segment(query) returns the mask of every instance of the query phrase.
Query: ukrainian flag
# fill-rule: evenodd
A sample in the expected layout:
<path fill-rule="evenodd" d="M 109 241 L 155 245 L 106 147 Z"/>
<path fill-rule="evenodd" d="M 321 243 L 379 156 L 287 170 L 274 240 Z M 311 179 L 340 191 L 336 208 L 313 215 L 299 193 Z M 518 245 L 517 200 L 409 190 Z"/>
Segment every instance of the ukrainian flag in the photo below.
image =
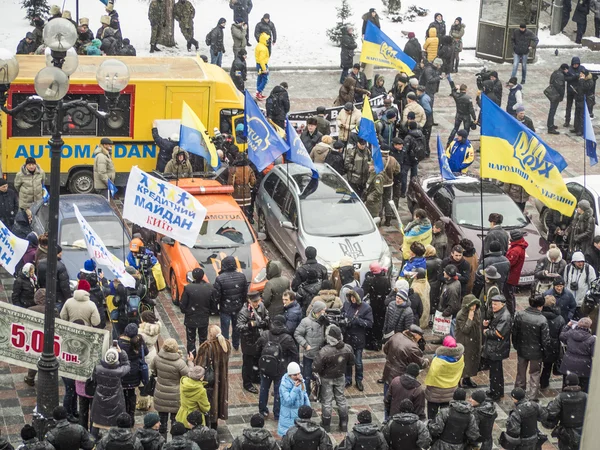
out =
<path fill-rule="evenodd" d="M 372 154 L 374 166 L 376 173 L 381 173 L 384 169 L 384 165 L 375 127 L 372 111 L 368 97 L 366 95 L 363 104 L 362 115 L 359 126 L 358 136 L 372 145 Z"/>
<path fill-rule="evenodd" d="M 366 28 L 360 58 L 360 62 L 362 62 L 379 66 L 392 68 L 409 75 L 413 74 L 412 70 L 415 66 L 416 62 L 402 51 L 395 43 L 378 28 L 369 21 Z"/>
<path fill-rule="evenodd" d="M 184 100 L 182 103 L 182 110 L 180 136 L 179 146 L 186 151 L 203 157 L 213 169 L 217 169 L 220 165 L 220 161 L 217 152 L 216 148 L 210 139 L 207 132 L 206 128 L 198 117 Z"/>
<path fill-rule="evenodd" d="M 482 94 L 482 122 L 480 146 L 481 169 L 481 177 L 496 179 L 503 182 L 520 185 L 532 196 L 550 208 L 558 211 L 562 214 L 568 216 L 572 215 L 576 205 L 576 199 L 568 190 L 560 173 L 568 165 L 562 156 L 547 145 L 534 133 L 499 107 L 486 96 Z"/>

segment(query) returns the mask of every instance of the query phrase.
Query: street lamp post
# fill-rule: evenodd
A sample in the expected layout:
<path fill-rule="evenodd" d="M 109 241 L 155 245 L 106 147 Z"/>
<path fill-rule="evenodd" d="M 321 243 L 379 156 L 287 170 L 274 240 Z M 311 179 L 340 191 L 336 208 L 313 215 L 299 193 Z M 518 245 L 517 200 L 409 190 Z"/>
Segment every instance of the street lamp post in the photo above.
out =
<path fill-rule="evenodd" d="M 49 50 L 46 51 L 47 66 L 36 75 L 34 85 L 37 96 L 32 96 L 11 110 L 6 107 L 10 84 L 18 75 L 18 61 L 10 52 L 0 49 L 0 107 L 5 113 L 13 116 L 19 114 L 22 119 L 30 123 L 44 121 L 51 132 L 49 143 L 51 154 L 49 214 L 48 225 L 48 251 L 43 351 L 38 363 L 37 409 L 38 417 L 38 435 L 43 435 L 46 422 L 59 402 L 58 387 L 58 374 L 59 364 L 54 350 L 56 290 L 59 198 L 60 194 L 61 154 L 63 143 L 62 135 L 65 112 L 77 108 L 85 108 L 89 112 L 88 119 L 80 119 L 80 125 L 89 124 L 93 117 L 103 120 L 122 113 L 117 107 L 119 94 L 127 85 L 129 80 L 129 72 L 127 66 L 119 60 L 106 59 L 97 70 L 97 81 L 104 90 L 108 100 L 109 112 L 100 112 L 83 100 L 63 101 L 69 87 L 69 77 L 77 68 L 78 58 L 73 46 L 77 38 L 75 27 L 66 19 L 58 18 L 48 23 L 44 29 L 44 42 Z M 76 120 L 73 114 L 72 121 Z"/>

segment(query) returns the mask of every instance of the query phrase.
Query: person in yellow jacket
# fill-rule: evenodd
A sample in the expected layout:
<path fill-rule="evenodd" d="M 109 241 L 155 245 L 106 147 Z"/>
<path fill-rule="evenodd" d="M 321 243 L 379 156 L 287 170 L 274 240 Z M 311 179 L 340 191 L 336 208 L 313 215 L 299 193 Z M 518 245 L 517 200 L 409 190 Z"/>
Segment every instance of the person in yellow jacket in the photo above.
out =
<path fill-rule="evenodd" d="M 428 31 L 428 36 L 423 46 L 423 50 L 426 52 L 428 62 L 431 62 L 437 57 L 439 45 L 439 39 L 437 36 L 437 32 L 436 28 L 432 27 Z"/>
<path fill-rule="evenodd" d="M 176 421 L 184 424 L 188 428 L 192 428 L 187 419 L 188 415 L 194 411 L 199 411 L 203 414 L 203 421 L 202 425 L 206 425 L 204 415 L 210 411 L 210 404 L 208 399 L 204 381 L 205 369 L 201 366 L 194 366 L 189 370 L 188 375 L 181 378 L 180 387 L 180 407 L 176 416 Z"/>
<path fill-rule="evenodd" d="M 268 82 L 269 74 L 268 62 L 270 56 L 268 46 L 268 42 L 270 39 L 269 35 L 265 33 L 261 33 L 258 43 L 255 49 L 255 54 L 256 66 L 258 74 L 257 81 L 257 85 L 256 100 L 264 100 L 266 97 L 262 94 Z"/>

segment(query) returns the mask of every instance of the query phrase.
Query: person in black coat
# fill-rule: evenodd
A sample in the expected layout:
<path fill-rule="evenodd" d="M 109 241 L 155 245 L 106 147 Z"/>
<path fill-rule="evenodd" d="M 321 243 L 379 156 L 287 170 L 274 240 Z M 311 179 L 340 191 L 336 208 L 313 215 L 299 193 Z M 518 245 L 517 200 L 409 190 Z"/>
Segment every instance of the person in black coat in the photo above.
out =
<path fill-rule="evenodd" d="M 575 43 L 580 44 L 587 27 L 587 17 L 590 11 L 590 0 L 579 0 L 573 14 L 572 21 L 576 23 L 577 27 Z"/>
<path fill-rule="evenodd" d="M 552 373 L 559 375 L 560 373 L 561 343 L 559 338 L 562 330 L 566 324 L 565 319 L 562 317 L 560 308 L 556 304 L 556 299 L 552 296 L 546 296 L 542 314 L 546 319 L 548 324 L 550 340 L 547 346 L 547 351 L 543 362 L 543 366 L 540 379 L 540 389 L 545 389 L 549 387 L 550 377 Z"/>
<path fill-rule="evenodd" d="M 7 228 L 12 229 L 16 215 L 19 210 L 18 199 L 17 192 L 9 188 L 7 180 L 3 178 L 0 178 L 0 220 Z"/>
<path fill-rule="evenodd" d="M 161 173 L 163 172 L 167 164 L 172 158 L 173 149 L 179 145 L 179 133 L 173 133 L 167 140 L 159 135 L 157 127 L 157 121 L 153 121 L 152 136 L 155 142 L 159 148 L 156 170 Z"/>
<path fill-rule="evenodd" d="M 580 446 L 588 394 L 582 391 L 579 385 L 579 377 L 573 373 L 566 376 L 566 382 L 561 393 L 558 394 L 546 407 L 547 417 L 543 425 L 547 428 L 554 429 L 553 436 L 557 435 L 558 439 L 559 449 L 564 450 L 579 449 Z"/>
<path fill-rule="evenodd" d="M 565 76 L 569 70 L 568 64 L 562 64 L 559 69 L 553 72 L 550 78 L 549 85 L 551 97 L 549 98 L 550 104 L 547 121 L 548 134 L 560 134 L 557 130 L 558 127 L 554 125 L 554 119 L 559 103 L 563 101 L 565 92 Z"/>
<path fill-rule="evenodd" d="M 495 420 L 498 415 L 496 409 L 495 404 L 487 399 L 484 390 L 478 390 L 471 393 L 470 403 L 473 407 L 473 414 L 478 425 L 480 437 L 476 442 L 481 443 L 479 450 L 492 450 L 493 442 L 493 438 L 492 434 Z"/>
<path fill-rule="evenodd" d="M 17 47 L 16 54 L 19 55 L 32 55 L 36 52 L 37 46 L 35 41 L 35 37 L 32 32 L 27 32 L 26 37 L 22 39 L 19 43 Z"/>
<path fill-rule="evenodd" d="M 342 29 L 341 33 L 340 44 L 341 49 L 340 52 L 340 66 L 342 70 L 340 78 L 340 83 L 342 85 L 354 63 L 354 52 L 357 47 L 356 41 L 354 37 L 354 31 L 353 27 L 349 26 Z"/>
<path fill-rule="evenodd" d="M 590 114 L 595 103 L 595 82 L 591 73 L 586 68 L 580 73 L 579 82 L 576 88 L 577 92 L 575 99 L 575 109 L 574 128 L 569 132 L 576 134 L 578 137 L 583 135 L 584 105 L 587 103 L 588 110 Z"/>
<path fill-rule="evenodd" d="M 290 109 L 290 104 L 288 92 L 287 93 L 288 86 L 287 82 L 283 82 L 279 85 L 274 87 L 266 101 L 266 106 L 267 118 L 271 119 L 276 124 L 282 128 L 285 128 L 285 121 Z"/>
<path fill-rule="evenodd" d="M 219 450 L 219 443 L 217 430 L 211 428 L 203 425 L 203 414 L 198 410 L 192 412 L 187 416 L 187 420 L 192 429 L 186 433 L 186 439 L 194 442 L 203 450 Z"/>
<path fill-rule="evenodd" d="M 65 264 L 61 261 L 62 255 L 62 249 L 59 244 L 57 247 L 57 276 L 56 281 L 57 285 L 56 294 L 56 301 L 59 311 L 63 303 L 72 296 L 70 286 L 68 273 Z M 37 269 L 38 283 L 40 288 L 46 288 L 47 258 L 39 262 Z"/>
<path fill-rule="evenodd" d="M 529 449 L 540 448 L 536 445 L 539 438 L 539 430 L 537 425 L 537 421 L 544 422 L 547 416 L 546 410 L 537 402 L 527 399 L 524 390 L 520 388 L 514 388 L 511 392 L 511 396 L 516 408 L 509 413 L 506 423 L 506 432 L 501 435 L 499 442 L 502 448 Z"/>
<path fill-rule="evenodd" d="M 362 27 L 362 37 L 364 40 L 364 36 L 366 32 L 367 24 L 369 22 L 370 22 L 376 27 L 379 29 L 381 28 L 380 23 L 380 19 L 375 9 L 376 8 L 370 8 L 368 12 L 364 14 L 363 14 L 362 18 L 363 22 Z"/>
<path fill-rule="evenodd" d="M 440 39 L 444 36 L 446 35 L 446 24 L 441 13 L 435 13 L 434 17 L 434 21 L 430 23 L 426 30 L 428 30 L 432 27 L 436 29 L 437 33 L 437 37 Z"/>
<path fill-rule="evenodd" d="M 140 368 L 140 364 L 144 357 L 148 354 L 148 350 L 141 335 L 138 334 L 138 325 L 134 323 L 130 323 L 125 327 L 124 334 L 119 337 L 118 342 L 119 347 L 127 354 L 130 364 L 130 369 L 128 373 L 121 378 L 125 403 L 126 412 L 130 415 L 132 422 L 135 418 L 136 400 L 137 400 L 136 391 L 142 381 L 142 373 Z"/>
<path fill-rule="evenodd" d="M 442 272 L 439 279 L 442 283 L 444 280 L 443 271 L 447 266 L 452 265 L 456 267 L 456 274 L 461 285 L 462 296 L 467 294 L 467 285 L 469 281 L 471 271 L 475 268 L 471 268 L 469 262 L 463 257 L 464 249 L 460 245 L 456 245 L 452 248 L 451 255 L 443 260 L 441 266 Z"/>
<path fill-rule="evenodd" d="M 46 435 L 46 441 L 53 445 L 56 450 L 70 450 L 74 449 L 91 450 L 95 447 L 95 443 L 86 429 L 82 425 L 71 423 L 67 420 L 67 410 L 62 406 L 57 406 L 53 411 L 53 418 L 56 422 L 55 427 L 50 430 Z"/>
<path fill-rule="evenodd" d="M 231 0 L 229 3 L 230 8 L 233 10 L 233 23 L 242 23 L 249 24 L 249 15 L 253 8 L 253 4 L 252 0 Z M 248 42 L 247 46 L 252 46 L 249 42 L 249 30 L 246 26 L 246 41 Z"/>
<path fill-rule="evenodd" d="M 259 382 L 259 373 L 258 369 L 260 354 L 260 349 L 258 345 L 258 341 L 261 335 L 262 331 L 269 328 L 269 318 L 268 313 L 263 303 L 259 292 L 250 292 L 248 295 L 248 301 L 246 305 L 242 307 L 237 320 L 237 329 L 241 335 L 242 355 L 243 359 L 242 372 L 243 385 L 244 389 L 257 395 L 258 391 L 252 382 Z"/>
<path fill-rule="evenodd" d="M 302 308 L 298 302 L 296 302 L 296 296 L 294 292 L 290 290 L 286 290 L 283 294 L 282 299 L 284 307 L 284 311 L 283 313 L 286 323 L 286 327 L 289 334 L 293 336 L 296 329 L 302 320 L 304 316 L 302 310 Z"/>
<path fill-rule="evenodd" d="M 414 32 L 408 32 L 408 40 L 404 48 L 404 53 L 406 54 L 417 63 L 416 69 L 422 60 L 422 47 L 420 43 L 416 37 Z"/>
<path fill-rule="evenodd" d="M 140 441 L 144 450 L 162 450 L 165 443 L 165 438 L 159 433 L 160 423 L 160 415 L 156 412 L 150 412 L 145 414 L 143 422 L 144 427 L 136 430 L 135 435 Z"/>
<path fill-rule="evenodd" d="M 276 43 L 277 39 L 277 34 L 275 25 L 270 19 L 270 14 L 265 13 L 260 21 L 255 25 L 254 35 L 257 42 L 259 42 L 260 34 L 265 33 L 271 38 L 267 40 L 267 45 L 270 56 L 272 47 Z"/>
<path fill-rule="evenodd" d="M 493 312 L 493 316 L 492 320 L 483 320 L 483 326 L 484 342 L 482 356 L 489 362 L 490 368 L 490 389 L 486 394 L 491 399 L 496 401 L 504 396 L 504 385 L 503 366 L 502 361 L 508 358 L 510 353 L 510 340 L 512 324 L 512 319 L 507 307 L 505 296 L 498 295 L 491 298 L 491 307 Z"/>
<path fill-rule="evenodd" d="M 365 347 L 367 330 L 373 327 L 373 313 L 370 305 L 363 302 L 361 297 L 362 289 L 356 287 L 356 290 L 349 290 L 342 309 L 342 313 L 347 322 L 344 334 L 344 341 L 352 347 L 354 354 L 356 368 L 355 377 L 357 389 L 362 392 L 364 389 L 362 381 L 363 379 L 363 371 L 362 354 Z M 352 366 L 347 366 L 345 377 L 347 387 L 352 385 Z"/>
<path fill-rule="evenodd" d="M 22 239 L 26 239 L 27 235 L 33 231 L 31 225 L 31 212 L 28 210 L 24 210 L 22 209 L 17 212 L 15 216 L 15 220 L 13 226 L 11 230 L 14 235 Z"/>
<path fill-rule="evenodd" d="M 588 264 L 594 268 L 596 274 L 600 274 L 600 236 L 595 236 L 592 243 L 592 247 L 589 247 L 585 254 L 585 260 Z"/>
<path fill-rule="evenodd" d="M 567 98 L 564 127 L 569 127 L 570 124 L 572 107 L 574 101 L 577 94 L 577 88 L 579 83 L 580 73 L 586 68 L 580 64 L 580 57 L 574 56 L 571 60 L 571 64 L 565 76 L 565 80 L 567 84 L 566 90 Z"/>
<path fill-rule="evenodd" d="M 222 62 L 222 56 L 226 51 L 224 45 L 224 29 L 226 25 L 226 18 L 220 18 L 217 24 L 209 33 L 206 38 L 206 44 L 210 46 L 210 63 L 216 65 L 220 67 Z"/>
<path fill-rule="evenodd" d="M 328 279 L 328 272 L 326 267 L 316 261 L 317 251 L 313 246 L 308 246 L 305 251 L 306 262 L 300 267 L 296 271 L 293 279 L 291 285 L 292 290 L 297 293 L 302 285 L 305 289 L 309 285 L 318 285 L 315 294 L 319 291 L 322 281 Z M 312 299 L 312 298 L 298 298 L 298 300 L 305 311 Z"/>
<path fill-rule="evenodd" d="M 382 432 L 388 444 L 390 450 L 421 449 L 425 449 L 429 448 L 432 440 L 426 423 L 420 420 L 418 415 L 414 413 L 414 406 L 410 399 L 406 398 L 400 401 L 400 412 L 392 417 L 382 428 Z"/>
<path fill-rule="evenodd" d="M 193 283 L 188 284 L 184 288 L 181 300 L 181 310 L 184 315 L 184 324 L 186 328 L 187 351 L 196 355 L 196 335 L 200 345 L 207 340 L 210 313 L 216 310 L 216 304 L 214 299 L 215 293 L 213 285 L 204 281 L 204 271 L 200 268 L 195 268 L 192 272 Z"/>
<path fill-rule="evenodd" d="M 230 76 L 236 87 L 240 92 L 244 92 L 245 88 L 245 84 L 244 84 L 247 79 L 247 65 L 246 60 L 247 56 L 247 52 L 245 49 L 241 49 L 235 57 L 230 70 Z"/>
<path fill-rule="evenodd" d="M 261 360 L 259 360 L 260 378 L 259 412 L 265 416 L 269 415 L 268 404 L 269 391 L 272 383 L 274 386 L 274 396 L 273 413 L 276 420 L 278 420 L 280 411 L 280 402 L 279 389 L 282 377 L 286 373 L 287 367 L 290 362 L 299 362 L 299 355 L 298 348 L 295 341 L 286 328 L 285 317 L 281 315 L 277 315 L 272 320 L 269 330 L 263 333 L 257 343 L 258 353 L 260 356 L 267 345 L 272 345 L 279 346 L 281 353 L 279 356 L 278 373 L 275 375 L 266 373 L 261 366 Z"/>
<path fill-rule="evenodd" d="M 453 140 L 462 123 L 464 129 L 469 133 L 470 131 L 471 124 L 477 120 L 473 106 L 472 99 L 467 93 L 468 86 L 462 83 L 458 89 L 451 78 L 448 78 L 451 90 L 451 95 L 454 99 L 456 106 L 456 110 L 454 127 L 449 135 L 446 147 L 448 147 Z"/>
<path fill-rule="evenodd" d="M 220 328 L 225 339 L 229 339 L 230 335 L 230 325 L 233 327 L 232 340 L 233 349 L 238 350 L 240 341 L 240 334 L 237 326 L 238 318 L 238 314 L 244 305 L 248 291 L 248 283 L 245 276 L 242 272 L 238 272 L 236 262 L 234 256 L 228 256 L 223 259 L 221 266 L 221 270 L 214 283 L 215 293 L 215 301 L 218 305 L 220 318 Z"/>
<path fill-rule="evenodd" d="M 33 264 L 29 263 L 24 265 L 20 272 L 14 281 L 11 300 L 13 305 L 28 308 L 35 305 L 34 297 L 36 289 L 37 281 L 35 274 L 35 268 Z"/>
<path fill-rule="evenodd" d="M 315 145 L 322 141 L 323 134 L 318 131 L 318 121 L 316 117 L 309 117 L 306 122 L 306 126 L 300 135 L 300 138 L 307 152 L 310 154 Z"/>
<path fill-rule="evenodd" d="M 362 287 L 365 297 L 368 296 L 370 305 L 372 310 L 374 324 L 381 324 L 385 319 L 386 308 L 385 304 L 385 300 L 391 289 L 390 280 L 387 272 L 376 262 L 372 262 L 369 268 L 370 269 L 365 276 Z M 370 350 L 380 351 L 382 346 L 383 329 L 379 326 L 375 326 L 367 330 L 366 341 L 365 347 Z"/>

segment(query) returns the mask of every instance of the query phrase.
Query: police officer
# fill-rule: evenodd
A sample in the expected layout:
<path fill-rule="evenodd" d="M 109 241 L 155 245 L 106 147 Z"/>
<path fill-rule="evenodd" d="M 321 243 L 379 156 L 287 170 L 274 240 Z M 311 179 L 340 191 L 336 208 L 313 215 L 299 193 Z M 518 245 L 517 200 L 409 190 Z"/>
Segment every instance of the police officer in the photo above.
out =
<path fill-rule="evenodd" d="M 187 50 L 190 51 L 193 44 L 197 51 L 199 47 L 199 43 L 194 37 L 194 25 L 193 20 L 195 16 L 195 9 L 189 0 L 180 0 L 174 5 L 173 14 L 174 19 L 178 21 L 180 29 L 187 43 Z"/>
<path fill-rule="evenodd" d="M 571 373 L 566 376 L 566 384 L 562 391 L 548 404 L 547 409 L 548 414 L 547 421 L 544 425 L 547 429 L 556 427 L 556 433 L 558 437 L 559 450 L 575 450 L 579 449 L 581 438 L 587 400 L 588 394 L 582 391 L 579 385 L 579 379 L 576 374 Z"/>

